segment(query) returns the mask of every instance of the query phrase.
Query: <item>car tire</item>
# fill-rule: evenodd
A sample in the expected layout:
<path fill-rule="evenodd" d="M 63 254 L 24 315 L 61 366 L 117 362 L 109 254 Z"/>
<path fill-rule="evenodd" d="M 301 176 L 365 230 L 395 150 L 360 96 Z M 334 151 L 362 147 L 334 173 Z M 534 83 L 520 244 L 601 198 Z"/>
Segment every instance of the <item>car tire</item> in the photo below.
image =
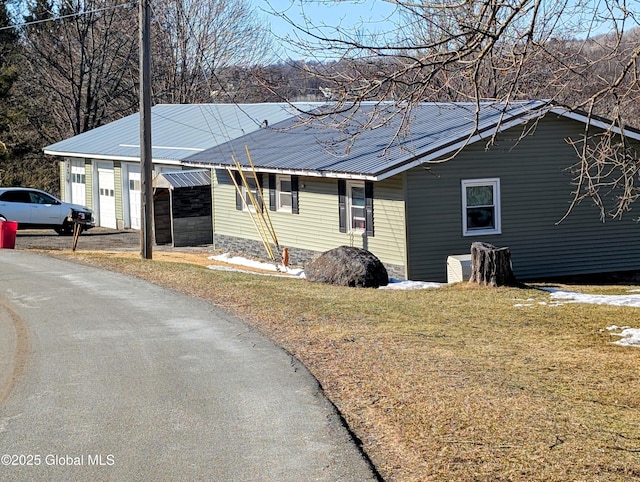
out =
<path fill-rule="evenodd" d="M 62 226 L 54 228 L 56 232 L 60 235 L 65 236 L 69 236 L 73 234 L 74 229 L 74 225 L 72 222 L 66 221 L 65 221 Z"/>

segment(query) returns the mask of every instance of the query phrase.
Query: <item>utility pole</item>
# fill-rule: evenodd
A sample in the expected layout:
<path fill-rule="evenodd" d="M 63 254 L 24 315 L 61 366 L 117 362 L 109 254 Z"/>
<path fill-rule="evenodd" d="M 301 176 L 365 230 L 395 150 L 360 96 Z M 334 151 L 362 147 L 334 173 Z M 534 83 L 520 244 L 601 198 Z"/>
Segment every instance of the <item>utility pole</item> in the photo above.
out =
<path fill-rule="evenodd" d="M 153 239 L 152 235 L 153 225 L 152 171 L 151 114 L 151 71 L 150 48 L 150 0 L 139 0 L 139 19 L 140 79 L 140 150 L 141 172 L 141 215 L 142 219 L 141 242 L 141 259 L 152 259 L 152 251 Z"/>

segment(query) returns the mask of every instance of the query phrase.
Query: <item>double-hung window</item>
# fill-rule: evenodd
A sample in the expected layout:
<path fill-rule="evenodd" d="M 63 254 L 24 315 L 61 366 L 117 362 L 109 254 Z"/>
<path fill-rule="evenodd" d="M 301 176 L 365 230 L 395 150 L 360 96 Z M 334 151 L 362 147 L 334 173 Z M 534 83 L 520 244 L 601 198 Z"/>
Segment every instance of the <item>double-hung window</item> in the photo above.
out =
<path fill-rule="evenodd" d="M 462 180 L 462 213 L 463 235 L 467 236 L 497 234 L 501 234 L 500 191 L 500 182 L 499 178 L 488 178 L 486 179 L 480 179 Z"/>
<path fill-rule="evenodd" d="M 364 182 L 347 182 L 347 193 L 348 215 L 350 227 L 352 231 L 364 231 L 366 228 L 366 206 L 365 187 Z"/>
<path fill-rule="evenodd" d="M 256 173 L 255 177 L 253 173 L 245 173 L 244 177 L 246 181 L 246 186 L 239 171 L 234 171 L 232 175 L 234 176 L 236 185 L 240 186 L 240 193 L 236 192 L 236 209 L 255 212 L 256 208 L 251 198 L 257 203 L 257 210 L 262 212 L 263 206 L 263 202 L 261 189 L 262 183 L 262 173 Z"/>
<path fill-rule="evenodd" d="M 366 236 L 374 236 L 373 195 L 373 183 L 370 181 L 350 181 L 339 179 L 338 184 L 339 216 L 339 229 L 341 233 L 354 232 L 360 232 L 366 234 Z"/>
<path fill-rule="evenodd" d="M 291 176 L 282 175 L 278 175 L 276 178 L 276 211 L 292 212 L 292 183 Z"/>
<path fill-rule="evenodd" d="M 255 212 L 255 207 L 254 203 L 259 203 L 259 195 L 255 178 L 252 176 L 245 174 L 246 184 L 242 184 L 242 191 L 244 199 L 244 210 L 248 209 Z"/>
<path fill-rule="evenodd" d="M 297 175 L 292 175 L 268 174 L 269 200 L 269 210 L 295 214 L 299 214 L 299 179 Z"/>

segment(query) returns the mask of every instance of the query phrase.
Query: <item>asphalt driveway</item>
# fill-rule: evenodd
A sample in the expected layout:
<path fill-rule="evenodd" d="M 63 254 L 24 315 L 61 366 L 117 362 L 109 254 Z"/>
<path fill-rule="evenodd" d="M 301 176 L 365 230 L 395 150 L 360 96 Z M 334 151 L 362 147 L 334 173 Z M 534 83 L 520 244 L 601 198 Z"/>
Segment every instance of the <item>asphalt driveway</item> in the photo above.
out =
<path fill-rule="evenodd" d="M 199 300 L 128 277 L 19 250 L 0 250 L 0 480 L 153 480 L 280 481 L 332 480 L 360 481 L 375 479 L 369 466 L 311 375 L 295 359 L 232 317 Z"/>
<path fill-rule="evenodd" d="M 77 250 L 140 250 L 140 231 L 134 230 L 124 230 L 96 227 L 82 233 L 78 239 Z M 72 250 L 72 236 L 60 236 L 54 230 L 39 229 L 37 230 L 18 230 L 16 238 L 15 249 L 21 250 L 28 249 Z M 167 246 L 154 246 L 155 249 L 171 249 Z"/>

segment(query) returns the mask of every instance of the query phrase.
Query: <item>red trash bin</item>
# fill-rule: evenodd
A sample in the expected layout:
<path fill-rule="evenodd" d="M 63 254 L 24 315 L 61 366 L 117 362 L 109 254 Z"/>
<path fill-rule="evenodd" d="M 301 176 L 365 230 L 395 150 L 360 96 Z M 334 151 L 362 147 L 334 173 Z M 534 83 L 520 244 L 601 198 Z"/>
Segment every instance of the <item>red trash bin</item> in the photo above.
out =
<path fill-rule="evenodd" d="M 14 221 L 0 221 L 0 248 L 9 249 L 14 249 L 15 245 L 16 235 L 18 227 L 18 222 Z"/>

